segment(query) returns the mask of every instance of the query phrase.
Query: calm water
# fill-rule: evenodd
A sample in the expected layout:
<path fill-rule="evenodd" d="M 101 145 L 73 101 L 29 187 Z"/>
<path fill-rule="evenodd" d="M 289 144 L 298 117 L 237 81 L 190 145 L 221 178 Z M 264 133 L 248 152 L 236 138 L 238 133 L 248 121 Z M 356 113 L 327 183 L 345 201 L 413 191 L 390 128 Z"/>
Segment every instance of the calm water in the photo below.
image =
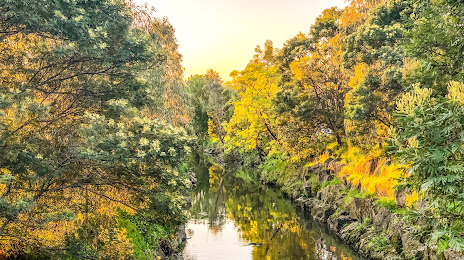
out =
<path fill-rule="evenodd" d="M 198 157 L 196 173 L 198 180 L 197 186 L 192 195 L 192 206 L 189 212 L 189 221 L 186 228 L 188 238 L 184 254 L 186 260 L 197 259 L 201 260 L 206 259 L 304 259 L 357 260 L 361 258 L 339 239 L 329 234 L 326 227 L 312 221 L 310 217 L 296 211 L 294 205 L 277 190 L 258 184 L 244 181 L 245 174 L 224 171 L 216 165 L 206 162 L 202 158 Z"/>

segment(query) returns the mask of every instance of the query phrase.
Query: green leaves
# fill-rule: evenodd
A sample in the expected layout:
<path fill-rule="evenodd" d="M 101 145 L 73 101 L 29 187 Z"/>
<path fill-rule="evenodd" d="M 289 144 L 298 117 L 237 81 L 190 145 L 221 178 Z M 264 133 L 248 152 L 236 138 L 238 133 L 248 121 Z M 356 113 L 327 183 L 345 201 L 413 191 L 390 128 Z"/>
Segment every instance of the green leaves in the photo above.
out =
<path fill-rule="evenodd" d="M 88 113 L 85 117 L 80 130 L 87 145 L 79 148 L 81 156 L 90 160 L 100 161 L 101 163 L 109 165 L 119 165 L 124 166 L 133 162 L 138 163 L 155 163 L 158 159 L 174 167 L 181 161 L 188 152 L 193 141 L 191 137 L 187 135 L 184 129 L 179 128 L 175 128 L 159 120 L 153 120 L 145 116 L 138 109 L 128 106 L 127 100 L 110 101 L 113 111 L 120 109 L 119 117 L 108 119 L 102 115 Z"/>
<path fill-rule="evenodd" d="M 21 243 L 36 245 L 40 247 L 62 247 L 63 236 L 72 229 L 79 229 L 79 225 L 90 227 L 88 221 L 94 217 L 94 229 L 110 236 L 101 240 L 108 247 L 116 247 L 113 229 L 114 212 L 116 205 L 131 211 L 131 215 L 146 214 L 151 221 L 155 220 L 167 225 L 176 224 L 183 220 L 184 194 L 189 185 L 187 174 L 176 169 L 191 149 L 192 139 L 183 129 L 173 127 L 168 123 L 187 124 L 189 118 L 183 106 L 181 57 L 178 52 L 173 29 L 167 20 L 156 19 L 149 16 L 137 17 L 146 14 L 142 7 L 135 14 L 122 0 L 28 0 L 8 1 L 0 1 L 0 159 L 0 225 L 1 255 L 28 250 Z M 4 246 L 4 233 L 11 233 L 20 238 L 16 247 Z M 83 250 L 84 257 L 116 258 L 103 253 Z M 92 248 L 93 239 L 72 240 L 84 248 Z M 129 243 L 122 230 L 117 239 Z M 156 202 L 156 197 L 163 198 L 163 210 Z M 92 232 L 88 237 L 95 238 L 98 234 Z M 49 234 L 52 229 L 57 234 Z"/>
<path fill-rule="evenodd" d="M 460 251 L 464 245 L 462 238 L 459 234 L 464 231 L 462 220 L 464 216 L 463 204 L 464 192 L 464 155 L 462 134 L 464 130 L 462 122 L 464 115 L 464 106 L 448 98 L 431 99 L 431 91 L 424 89 L 416 89 L 404 95 L 398 102 L 398 109 L 395 115 L 395 129 L 393 139 L 394 152 L 403 162 L 411 164 L 411 175 L 405 181 L 418 190 L 422 190 L 429 203 L 430 211 L 433 217 L 432 224 L 435 230 L 431 239 L 439 241 L 440 251 L 450 247 Z M 454 86 L 450 84 L 450 89 Z"/>

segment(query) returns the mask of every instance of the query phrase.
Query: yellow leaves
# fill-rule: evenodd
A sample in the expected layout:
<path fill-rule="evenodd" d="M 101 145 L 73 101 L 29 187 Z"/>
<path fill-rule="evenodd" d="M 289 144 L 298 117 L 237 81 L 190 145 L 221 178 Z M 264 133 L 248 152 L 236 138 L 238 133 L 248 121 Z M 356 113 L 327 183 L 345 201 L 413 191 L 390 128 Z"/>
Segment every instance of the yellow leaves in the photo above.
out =
<path fill-rule="evenodd" d="M 127 236 L 127 231 L 125 228 L 113 230 L 110 230 L 100 225 L 100 229 L 98 239 L 100 243 L 103 242 L 103 246 L 98 249 L 99 254 L 102 258 L 111 259 L 129 259 L 134 251 L 133 246 Z"/>
<path fill-rule="evenodd" d="M 368 17 L 369 11 L 379 4 L 385 1 L 383 0 L 351 0 L 349 5 L 343 9 L 341 17 L 341 25 L 346 28 L 349 27 L 355 28 L 361 25 L 366 19 Z"/>
<path fill-rule="evenodd" d="M 464 105 L 464 84 L 459 82 L 453 81 L 449 83 L 448 90 L 448 95 L 446 96 L 448 99 L 461 105 Z"/>
<path fill-rule="evenodd" d="M 306 72 L 304 66 L 310 59 L 308 56 L 302 58 L 298 61 L 292 62 L 290 65 L 291 72 L 293 73 L 295 78 L 300 81 L 304 79 L 305 77 Z"/>
<path fill-rule="evenodd" d="M 208 169 L 209 173 L 209 182 L 212 188 L 214 186 L 217 180 L 219 180 L 219 174 L 221 171 L 221 169 L 216 165 L 214 164 Z"/>
<path fill-rule="evenodd" d="M 394 187 L 398 184 L 397 179 L 404 176 L 406 166 L 392 163 L 385 158 L 379 156 L 382 154 L 380 149 L 374 149 L 370 154 L 366 155 L 358 153 L 359 150 L 351 147 L 342 157 L 347 164 L 339 173 L 340 177 L 345 178 L 355 186 L 359 185 L 362 190 L 367 192 L 370 194 L 376 194 L 381 197 L 394 198 Z"/>
<path fill-rule="evenodd" d="M 233 81 L 227 85 L 239 92 L 240 99 L 234 103 L 234 113 L 228 124 L 223 125 L 226 131 L 228 136 L 226 145 L 244 147 L 248 149 L 253 149 L 259 145 L 260 147 L 272 145 L 268 142 L 261 144 L 260 139 L 268 134 L 269 129 L 274 125 L 276 115 L 273 109 L 272 101 L 275 96 L 278 89 L 277 84 L 278 80 L 275 66 L 268 67 L 264 64 L 259 62 L 251 62 L 244 71 L 236 74 Z"/>
<path fill-rule="evenodd" d="M 364 63 L 357 63 L 354 69 L 354 76 L 350 77 L 350 82 L 349 80 L 348 86 L 352 88 L 353 89 L 355 89 L 363 82 L 366 75 L 366 73 L 368 69 L 368 65 Z"/>
<path fill-rule="evenodd" d="M 416 109 L 425 105 L 426 104 L 432 104 L 436 101 L 431 97 L 433 90 L 428 88 L 420 88 L 418 84 L 416 84 L 413 91 L 404 94 L 400 97 L 396 103 L 398 112 L 412 116 L 413 116 Z"/>
<path fill-rule="evenodd" d="M 418 202 L 420 197 L 418 192 L 416 190 L 412 190 L 414 191 L 410 194 L 407 194 L 406 197 L 406 206 L 409 207 L 413 207 Z"/>
<path fill-rule="evenodd" d="M 208 133 L 209 137 L 210 137 L 214 140 L 212 141 L 217 141 L 219 139 L 216 133 L 215 132 L 216 127 L 213 121 L 209 118 L 208 121 Z"/>

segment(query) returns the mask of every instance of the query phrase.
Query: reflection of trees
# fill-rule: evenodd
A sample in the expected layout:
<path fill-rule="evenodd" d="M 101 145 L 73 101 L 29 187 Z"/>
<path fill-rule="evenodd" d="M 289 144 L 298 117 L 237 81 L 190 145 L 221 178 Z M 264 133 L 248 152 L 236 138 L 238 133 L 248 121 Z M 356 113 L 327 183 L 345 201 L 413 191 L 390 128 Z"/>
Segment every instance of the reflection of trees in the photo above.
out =
<path fill-rule="evenodd" d="M 198 180 L 196 191 L 192 197 L 192 206 L 190 210 L 191 218 L 197 221 L 208 221 L 211 230 L 220 232 L 228 217 L 239 227 L 242 237 L 249 242 L 264 244 L 260 246 L 255 246 L 253 250 L 253 259 L 335 259 L 346 260 L 353 259 L 346 256 L 350 250 L 325 232 L 321 226 L 311 221 L 301 220 L 298 216 L 292 203 L 283 197 L 280 192 L 255 183 L 247 183 L 217 166 L 200 160 L 195 169 Z"/>
<path fill-rule="evenodd" d="M 253 259 L 264 259 L 269 256 L 272 259 L 294 259 L 309 258 L 310 255 L 314 255 L 314 248 L 311 234 L 302 228 L 297 218 L 295 210 L 292 204 L 288 201 L 282 198 L 281 194 L 272 190 L 263 188 L 258 185 L 252 185 L 245 188 L 242 184 L 240 189 L 233 189 L 233 195 L 230 195 L 226 203 L 226 207 L 229 217 L 233 219 L 239 226 L 243 237 L 248 240 L 255 243 L 262 243 L 263 245 L 254 248 L 253 255 Z"/>
<path fill-rule="evenodd" d="M 215 232 L 219 232 L 226 221 L 226 210 L 224 204 L 225 196 L 225 189 L 222 183 L 223 174 L 221 168 L 205 160 L 200 155 L 195 157 L 193 165 L 193 170 L 195 173 L 198 181 L 196 189 L 192 197 L 192 206 L 189 211 L 190 217 L 196 221 L 203 221 L 207 220 L 210 226 L 210 229 Z"/>

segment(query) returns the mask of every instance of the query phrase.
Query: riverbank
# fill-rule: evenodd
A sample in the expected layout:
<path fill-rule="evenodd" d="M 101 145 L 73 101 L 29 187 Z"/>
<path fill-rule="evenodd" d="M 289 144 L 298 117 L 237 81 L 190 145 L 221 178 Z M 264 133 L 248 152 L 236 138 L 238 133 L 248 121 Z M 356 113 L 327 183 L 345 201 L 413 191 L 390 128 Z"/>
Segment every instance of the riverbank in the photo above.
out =
<path fill-rule="evenodd" d="M 350 183 L 345 180 L 339 180 L 337 176 L 343 167 L 337 159 L 329 158 L 324 163 L 301 169 L 303 184 L 300 188 L 287 193 L 301 208 L 309 213 L 315 221 L 327 224 L 331 231 L 363 255 L 371 259 L 423 259 L 436 260 L 440 259 L 451 260 L 464 259 L 464 255 L 458 253 L 451 249 L 445 250 L 441 256 L 437 253 L 438 245 L 425 240 L 424 233 L 421 229 L 424 223 L 419 223 L 413 219 L 405 220 L 408 216 L 405 208 L 399 208 L 391 209 L 371 197 L 364 197 L 358 192 L 356 187 L 351 187 Z"/>
<path fill-rule="evenodd" d="M 248 165 L 256 170 L 257 174 L 250 174 L 267 185 L 276 186 L 302 210 L 312 217 L 314 221 L 321 223 L 327 226 L 332 233 L 344 241 L 360 254 L 371 259 L 409 259 L 452 260 L 459 260 L 464 259 L 464 255 L 450 249 L 445 249 L 441 253 L 437 243 L 431 242 L 429 238 L 430 230 L 426 230 L 428 225 L 425 219 L 420 217 L 414 218 L 414 213 L 406 207 L 407 195 L 401 192 L 395 192 L 395 200 L 385 201 L 374 195 L 362 192 L 360 185 L 354 185 L 345 178 L 340 178 L 340 172 L 345 169 L 342 160 L 330 157 L 322 162 L 311 165 L 299 166 L 281 159 L 275 159 L 267 160 L 259 166 L 255 163 L 243 162 L 230 155 L 223 156 L 218 149 L 207 149 L 205 153 L 212 154 L 216 162 L 238 168 Z M 424 202 L 418 200 L 419 207 L 423 206 Z M 377 162 L 373 161 L 367 163 L 373 165 Z"/>

